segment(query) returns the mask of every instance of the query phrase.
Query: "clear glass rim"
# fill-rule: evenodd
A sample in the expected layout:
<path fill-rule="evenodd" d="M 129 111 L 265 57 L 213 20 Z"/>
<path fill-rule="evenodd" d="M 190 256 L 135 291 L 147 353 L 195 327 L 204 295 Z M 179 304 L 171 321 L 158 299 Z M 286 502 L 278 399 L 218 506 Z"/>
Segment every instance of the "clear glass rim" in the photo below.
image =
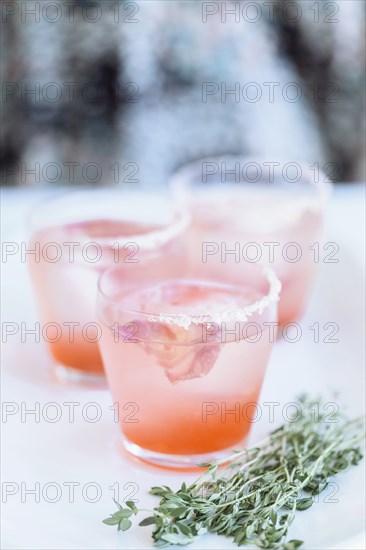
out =
<path fill-rule="evenodd" d="M 43 225 L 36 222 L 36 217 L 42 214 L 43 210 L 69 200 L 74 204 L 78 199 L 82 200 L 86 198 L 96 200 L 98 195 L 118 195 L 122 197 L 128 197 L 136 199 L 146 199 L 150 198 L 161 200 L 167 203 L 171 203 L 173 216 L 171 221 L 166 223 L 157 224 L 157 228 L 146 233 L 131 235 L 126 237 L 118 236 L 111 238 L 102 238 L 94 237 L 91 239 L 86 239 L 102 245 L 108 245 L 117 243 L 121 246 L 137 241 L 141 250 L 153 250 L 160 246 L 166 244 L 184 232 L 190 222 L 190 217 L 189 213 L 181 204 L 177 204 L 171 196 L 162 192 L 158 192 L 139 190 L 120 189 L 112 187 L 101 187 L 97 188 L 89 187 L 79 187 L 73 190 L 67 189 L 60 190 L 56 194 L 40 200 L 28 211 L 27 224 L 32 236 L 37 230 L 54 227 L 63 224 L 55 222 Z M 120 220 L 125 219 L 121 215 Z"/>
<path fill-rule="evenodd" d="M 255 313 L 261 314 L 265 309 L 279 301 L 280 294 L 282 285 L 273 269 L 266 266 L 257 265 L 252 268 L 257 267 L 260 274 L 268 284 L 268 291 L 260 298 L 254 302 L 245 306 L 239 307 L 222 312 L 206 314 L 175 314 L 153 313 L 127 308 L 120 305 L 117 300 L 110 296 L 104 291 L 103 286 L 106 280 L 112 273 L 122 269 L 121 266 L 113 266 L 104 271 L 99 278 L 98 283 L 98 293 L 106 300 L 110 303 L 118 307 L 119 311 L 139 316 L 141 318 L 153 323 L 162 323 L 168 325 L 173 325 L 188 329 L 192 325 L 198 325 L 206 323 L 240 322 L 245 322 Z M 212 284 L 216 284 L 231 289 L 240 289 L 239 285 L 224 282 L 212 281 Z M 192 281 L 205 281 L 202 277 L 195 279 L 193 278 L 183 277 L 179 280 Z"/>
<path fill-rule="evenodd" d="M 217 156 L 203 157 L 183 165 L 176 170 L 171 177 L 169 182 L 171 190 L 175 194 L 182 194 L 182 192 L 199 188 L 201 184 L 195 186 L 190 180 L 202 170 L 202 162 L 214 162 L 219 164 L 225 161 L 238 162 L 248 164 L 252 163 L 264 166 L 264 163 L 279 163 L 282 167 L 287 164 L 297 165 L 301 170 L 301 176 L 299 180 L 295 181 L 288 181 L 289 185 L 298 186 L 301 184 L 306 184 L 312 187 L 322 202 L 326 200 L 331 192 L 332 184 L 326 181 L 325 173 L 321 170 L 318 171 L 318 182 L 314 177 L 314 173 L 306 163 L 306 161 L 290 161 L 289 159 L 277 158 L 270 161 L 266 158 L 259 156 L 227 154 Z M 223 183 L 220 185 L 233 186 L 240 193 L 245 193 L 245 189 L 241 188 L 239 183 Z M 248 184 L 256 185 L 260 180 L 251 182 L 247 181 Z M 273 171 L 279 168 L 277 165 Z M 275 186 L 278 184 L 269 182 Z M 220 173 L 220 167 L 217 173 Z M 201 185 L 204 186 L 204 181 Z"/>

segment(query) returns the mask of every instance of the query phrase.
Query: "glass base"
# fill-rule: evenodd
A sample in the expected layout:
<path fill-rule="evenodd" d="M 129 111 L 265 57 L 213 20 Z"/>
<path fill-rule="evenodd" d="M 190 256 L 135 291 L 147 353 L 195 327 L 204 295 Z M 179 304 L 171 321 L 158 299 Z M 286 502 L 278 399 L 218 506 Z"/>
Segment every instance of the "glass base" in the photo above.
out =
<path fill-rule="evenodd" d="M 198 465 L 203 463 L 210 462 L 227 458 L 233 454 L 235 450 L 239 450 L 245 448 L 246 439 L 242 440 L 234 447 L 218 451 L 214 451 L 210 453 L 199 454 L 195 455 L 180 455 L 160 453 L 145 449 L 139 446 L 125 438 L 123 438 L 122 442 L 125 449 L 133 456 L 143 461 L 158 467 L 179 470 L 183 470 L 198 471 L 204 469 Z"/>
<path fill-rule="evenodd" d="M 53 374 L 57 380 L 63 383 L 83 385 L 91 386 L 96 387 L 106 387 L 106 379 L 104 373 L 98 374 L 90 373 L 69 367 L 59 364 L 53 365 Z"/>

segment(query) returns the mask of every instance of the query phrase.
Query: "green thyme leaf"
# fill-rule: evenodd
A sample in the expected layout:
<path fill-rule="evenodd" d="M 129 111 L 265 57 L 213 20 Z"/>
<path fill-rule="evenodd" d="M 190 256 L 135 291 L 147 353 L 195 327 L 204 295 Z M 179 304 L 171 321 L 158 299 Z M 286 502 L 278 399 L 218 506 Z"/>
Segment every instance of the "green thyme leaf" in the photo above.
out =
<path fill-rule="evenodd" d="M 118 528 L 118 530 L 125 531 L 129 529 L 131 527 L 132 523 L 129 519 L 125 518 L 123 518 L 120 522 Z"/>
<path fill-rule="evenodd" d="M 151 515 L 140 522 L 141 526 L 153 525 L 152 537 L 157 547 L 165 547 L 171 544 L 182 545 L 190 544 L 195 538 L 208 532 L 232 537 L 238 545 L 249 544 L 268 549 L 295 550 L 304 543 L 299 540 L 287 540 L 288 531 L 295 518 L 296 512 L 306 510 L 314 504 L 314 496 L 320 494 L 327 486 L 335 474 L 358 463 L 363 457 L 358 443 L 364 438 L 363 423 L 359 420 L 348 420 L 339 413 L 332 414 L 332 422 L 327 421 L 328 415 L 320 413 L 320 403 L 303 395 L 299 399 L 303 414 L 294 413 L 293 418 L 272 432 L 262 446 L 236 451 L 230 456 L 220 461 L 202 464 L 206 469 L 196 481 L 188 487 L 184 482 L 178 491 L 173 491 L 169 486 L 152 487 L 150 493 L 161 498 L 159 504 L 151 511 Z M 116 502 L 118 511 L 102 522 L 124 531 L 131 527 L 130 517 L 146 510 L 138 509 L 133 501 L 128 501 L 125 508 Z M 316 416 L 314 412 L 314 404 L 318 404 Z"/>
<path fill-rule="evenodd" d="M 156 518 L 154 516 L 150 516 L 141 521 L 138 525 L 141 526 L 146 526 L 157 523 L 156 522 Z"/>

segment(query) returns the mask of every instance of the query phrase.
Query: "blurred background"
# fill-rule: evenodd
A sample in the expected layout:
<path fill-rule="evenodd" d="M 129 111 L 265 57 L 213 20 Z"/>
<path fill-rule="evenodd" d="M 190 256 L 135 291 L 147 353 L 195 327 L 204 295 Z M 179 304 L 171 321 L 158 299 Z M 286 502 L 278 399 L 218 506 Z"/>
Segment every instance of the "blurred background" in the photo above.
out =
<path fill-rule="evenodd" d="M 30 1 L 4 0 L 1 5 L 2 31 L 1 71 L 2 79 L 1 181 L 3 186 L 52 184 L 123 185 L 156 188 L 166 186 L 171 173 L 186 162 L 205 156 L 227 153 L 240 153 L 319 164 L 332 181 L 355 181 L 364 179 L 365 2 L 359 0 L 315 1 L 268 0 L 231 2 L 167 1 Z"/>

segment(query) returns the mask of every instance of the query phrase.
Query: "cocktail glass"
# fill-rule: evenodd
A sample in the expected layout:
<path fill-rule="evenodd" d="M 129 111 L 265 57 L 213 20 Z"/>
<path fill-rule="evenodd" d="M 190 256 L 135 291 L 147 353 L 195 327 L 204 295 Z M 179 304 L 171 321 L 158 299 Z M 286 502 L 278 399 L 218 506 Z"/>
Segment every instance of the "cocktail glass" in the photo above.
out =
<path fill-rule="evenodd" d="M 284 325 L 297 319 L 304 310 L 321 249 L 319 242 L 322 236 L 324 205 L 331 186 L 315 164 L 310 167 L 294 162 L 279 162 L 235 156 L 225 156 L 218 158 L 208 158 L 190 164 L 178 171 L 172 178 L 172 188 L 176 196 L 186 205 L 192 216 L 192 224 L 189 234 L 189 249 L 191 262 L 196 265 L 209 264 L 213 272 L 220 273 L 223 277 L 232 270 L 239 269 L 242 263 L 263 263 L 272 266 L 282 283 L 281 301 L 279 305 L 279 324 Z"/>
<path fill-rule="evenodd" d="M 137 265 L 143 256 L 153 256 L 158 252 L 167 257 L 167 261 L 183 261 L 181 249 L 184 245 L 181 237 L 189 222 L 187 214 L 163 196 L 105 188 L 97 190 L 85 190 L 67 193 L 45 202 L 35 210 L 31 216 L 32 235 L 29 246 L 33 253 L 28 255 L 30 271 L 42 323 L 42 330 L 54 360 L 56 374 L 60 377 L 76 381 L 100 382 L 104 375 L 102 360 L 97 343 L 101 332 L 95 313 L 98 277 L 108 266 L 121 263 Z"/>
<path fill-rule="evenodd" d="M 242 446 L 251 426 L 272 346 L 276 336 L 277 306 L 280 284 L 272 270 L 256 266 L 245 266 L 223 281 L 210 270 L 200 270 L 199 279 L 196 272 L 160 258 L 145 260 L 138 265 L 131 264 L 112 267 L 103 274 L 99 282 L 98 313 L 102 326 L 102 336 L 99 342 L 109 384 L 119 419 L 125 448 L 136 457 L 163 467 L 180 468 L 195 467 L 204 461 L 226 456 L 233 449 Z"/>

